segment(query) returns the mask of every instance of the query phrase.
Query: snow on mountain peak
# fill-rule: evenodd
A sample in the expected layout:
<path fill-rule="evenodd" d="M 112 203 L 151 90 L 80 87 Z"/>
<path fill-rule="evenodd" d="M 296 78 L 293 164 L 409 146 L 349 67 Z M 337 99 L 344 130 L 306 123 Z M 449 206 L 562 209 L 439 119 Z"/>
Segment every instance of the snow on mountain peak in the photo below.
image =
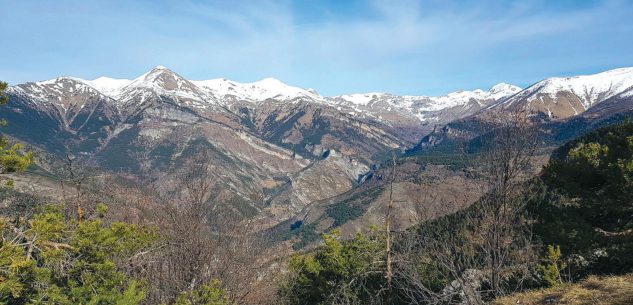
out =
<path fill-rule="evenodd" d="M 181 77 L 171 70 L 163 66 L 157 66 L 140 76 L 135 79 L 134 81 L 147 81 L 151 82 L 155 81 L 161 77 L 164 77 L 181 78 Z"/>
<path fill-rule="evenodd" d="M 271 77 L 268 77 L 252 83 L 253 84 L 257 84 L 263 86 L 288 86 L 279 80 Z"/>
<path fill-rule="evenodd" d="M 569 92 L 578 96 L 586 109 L 629 88 L 633 87 L 633 68 L 621 68 L 590 75 L 584 75 L 569 77 L 552 77 L 539 82 L 526 89 L 521 95 L 524 97 L 529 96 L 529 100 L 537 99 L 537 94 L 544 94 L 549 95 L 553 100 L 560 92 Z"/>
<path fill-rule="evenodd" d="M 521 90 L 521 88 L 517 86 L 511 84 L 505 83 L 502 82 L 495 85 L 489 90 L 489 92 L 494 93 L 504 92 L 511 93 L 515 93 Z"/>
<path fill-rule="evenodd" d="M 140 76 L 133 80 L 121 90 L 128 91 L 134 88 L 142 88 L 151 89 L 159 93 L 171 92 L 174 93 L 192 93 L 196 91 L 197 87 L 181 76 L 169 69 L 163 66 L 157 66 L 148 72 Z"/>
<path fill-rule="evenodd" d="M 112 98 L 120 94 L 121 89 L 126 86 L 130 84 L 133 80 L 125 79 L 117 79 L 106 77 L 100 77 L 93 80 L 84 80 L 84 82 L 102 93 L 107 96 Z"/>
<path fill-rule="evenodd" d="M 344 108 L 351 114 L 367 114 L 379 118 L 386 112 L 408 113 L 421 117 L 425 114 L 446 110 L 473 109 L 492 104 L 507 105 L 525 99 L 529 101 L 548 94 L 554 100 L 561 92 L 570 93 L 578 96 L 586 109 L 604 100 L 627 90 L 633 90 L 633 68 L 622 68 L 591 75 L 585 75 L 569 77 L 554 77 L 543 80 L 524 90 L 511 84 L 499 83 L 486 90 L 457 91 L 441 96 L 394 95 L 389 93 L 376 92 L 349 94 L 332 97 L 323 97 L 313 89 L 307 89 L 291 86 L 277 79 L 269 77 L 251 83 L 241 83 L 222 78 L 191 82 L 164 66 L 157 66 L 133 80 L 102 77 L 92 80 L 87 80 L 71 77 L 61 77 L 44 81 L 14 86 L 11 90 L 21 94 L 27 94 L 45 100 L 51 95 L 59 95 L 70 92 L 97 92 L 114 99 L 120 103 L 126 103 L 141 95 L 141 100 L 162 95 L 170 96 L 188 104 L 198 107 L 206 107 L 211 103 L 229 103 L 233 101 L 245 101 L 257 103 L 272 99 L 278 101 L 296 101 L 303 99 L 336 107 L 340 110 Z"/>
<path fill-rule="evenodd" d="M 39 94 L 42 89 L 60 94 L 64 92 L 74 93 L 77 92 L 87 92 L 100 93 L 99 90 L 93 87 L 84 80 L 76 77 L 62 76 L 64 77 L 58 77 L 53 79 L 20 85 L 24 88 L 29 88 L 29 91 L 34 92 Z"/>
<path fill-rule="evenodd" d="M 75 103 L 74 98 L 69 97 L 82 95 L 93 96 L 103 96 L 103 94 L 97 89 L 88 84 L 85 80 L 74 77 L 63 76 L 47 80 L 35 82 L 30 82 L 9 87 L 8 92 L 19 95 L 28 97 L 36 101 L 44 103 L 52 103 L 59 106 L 65 110 L 70 105 Z"/>
<path fill-rule="evenodd" d="M 316 100 L 323 100 L 313 89 L 312 91 L 296 87 L 290 86 L 274 78 L 267 78 L 251 83 L 241 83 L 228 80 L 223 78 L 198 81 L 191 81 L 197 86 L 209 91 L 218 98 L 223 98 L 229 96 L 233 96 L 238 99 L 257 102 L 269 99 L 289 100 L 301 97 L 307 97 Z"/>
<path fill-rule="evenodd" d="M 505 83 L 500 83 L 495 85 L 488 91 L 493 99 L 497 100 L 502 98 L 505 97 L 511 96 L 517 93 L 522 90 L 520 87 L 513 85 Z"/>
<path fill-rule="evenodd" d="M 410 108 L 412 104 L 422 102 L 425 104 L 425 111 L 435 111 L 443 109 L 467 104 L 472 100 L 480 101 L 489 100 L 497 100 L 512 95 L 521 90 L 521 88 L 509 84 L 501 83 L 494 86 L 488 91 L 477 89 L 471 91 L 461 90 L 442 96 L 398 96 L 387 93 L 377 92 L 354 94 L 350 94 L 333 97 L 332 99 L 340 102 L 343 101 L 359 106 L 367 107 L 373 102 L 384 101 L 389 103 L 396 107 Z"/>
<path fill-rule="evenodd" d="M 332 98 L 343 100 L 351 103 L 355 105 L 368 106 L 371 101 L 391 94 L 386 93 L 377 92 L 370 92 L 366 93 L 359 93 L 343 95 L 337 96 Z"/>

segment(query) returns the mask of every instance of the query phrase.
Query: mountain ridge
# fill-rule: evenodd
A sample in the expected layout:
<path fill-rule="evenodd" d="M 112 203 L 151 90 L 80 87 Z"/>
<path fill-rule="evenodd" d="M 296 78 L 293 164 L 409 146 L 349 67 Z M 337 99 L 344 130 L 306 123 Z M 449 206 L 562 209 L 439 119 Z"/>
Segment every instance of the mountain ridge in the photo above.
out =
<path fill-rule="evenodd" d="M 565 118 L 580 114 L 606 100 L 632 88 L 633 88 L 633 67 L 614 69 L 594 74 L 565 77 L 552 77 L 540 81 L 511 97 L 490 107 L 504 109 L 520 107 L 524 107 L 547 114 L 551 118 Z"/>
<path fill-rule="evenodd" d="M 117 79 L 103 76 L 93 80 L 87 80 L 70 76 L 64 76 L 37 82 L 30 82 L 9 87 L 9 92 L 31 95 L 36 100 L 45 100 L 48 93 L 63 90 L 63 82 L 75 81 L 83 86 L 75 85 L 76 90 L 95 91 L 118 102 L 124 106 L 132 95 L 168 95 L 184 101 L 187 105 L 198 108 L 213 107 L 256 107 L 268 101 L 295 103 L 300 100 L 333 107 L 346 114 L 382 121 L 387 124 L 397 121 L 405 125 L 442 125 L 454 120 L 470 116 L 487 109 L 510 110 L 522 107 L 544 113 L 552 119 L 562 119 L 583 113 L 603 101 L 616 96 L 633 87 L 633 67 L 615 69 L 593 74 L 564 77 L 550 77 L 535 83 L 524 89 L 517 86 L 501 82 L 488 89 L 461 90 L 438 96 L 412 95 L 398 95 L 384 92 L 355 93 L 332 96 L 323 96 L 313 89 L 306 89 L 289 85 L 275 78 L 265 78 L 256 82 L 243 83 L 223 78 L 203 80 L 189 80 L 163 66 L 158 66 L 134 79 Z M 426 132 L 430 132 L 432 128 L 421 128 Z"/>
<path fill-rule="evenodd" d="M 596 77 L 580 77 L 585 95 L 581 96 L 564 83 L 577 82 L 578 77 L 547 79 L 525 89 L 502 82 L 486 90 L 459 91 L 437 97 L 376 93 L 323 97 L 313 90 L 294 87 L 272 78 L 250 83 L 241 83 L 223 79 L 201 81 L 189 80 L 165 67 L 159 66 L 133 79 L 117 79 L 101 77 L 94 80 L 66 77 L 11 86 L 7 91 L 10 101 L 0 116 L 12 123 L 3 131 L 15 138 L 63 156 L 70 152 L 104 165 L 109 170 L 124 172 L 154 181 L 169 188 L 196 155 L 203 153 L 214 168 L 219 187 L 218 200 L 242 207 L 235 209 L 260 213 L 266 226 L 283 221 L 313 204 L 352 190 L 361 182 L 362 177 L 395 152 L 432 147 L 451 137 L 476 137 L 477 120 L 490 111 L 511 111 L 513 107 L 526 107 L 536 119 L 538 112 L 545 113 L 545 121 L 563 120 L 581 115 L 601 118 L 632 108 L 633 89 L 627 88 L 630 73 L 633 79 L 633 67 L 610 71 Z M 577 114 L 565 115 L 565 109 L 532 107 L 535 94 L 547 94 L 550 105 L 569 105 L 571 100 L 581 106 L 583 97 L 589 98 L 592 107 Z M 552 97 L 545 88 L 554 81 L 564 92 Z M 574 128 L 562 121 L 551 128 Z M 617 80 L 610 81 L 609 75 L 617 75 Z"/>
<path fill-rule="evenodd" d="M 16 88 L 23 88 L 27 86 L 44 86 L 53 84 L 63 79 L 72 80 L 90 87 L 103 95 L 116 100 L 121 99 L 122 96 L 131 94 L 134 88 L 157 89 L 163 89 L 161 93 L 179 94 L 184 97 L 193 97 L 183 93 L 190 94 L 200 102 L 214 104 L 231 96 L 241 101 L 262 102 L 271 99 L 290 101 L 300 98 L 336 107 L 347 106 L 354 112 L 363 112 L 358 107 L 358 101 L 347 97 L 375 95 L 379 98 L 387 99 L 391 107 L 404 107 L 408 112 L 416 101 L 427 100 L 432 102 L 427 105 L 418 104 L 422 111 L 436 111 L 467 103 L 471 98 L 479 100 L 492 99 L 496 100 L 516 92 L 519 87 L 502 83 L 496 85 L 487 91 L 479 89 L 468 91 L 461 90 L 441 96 L 396 95 L 389 93 L 358 93 L 334 96 L 322 96 L 313 89 L 305 89 L 289 85 L 275 78 L 266 78 L 252 83 L 242 83 L 222 78 L 203 80 L 188 80 L 171 70 L 163 66 L 158 66 L 134 79 L 117 79 L 104 76 L 92 80 L 88 80 L 70 76 L 64 76 L 42 81 L 25 83 L 12 86 L 8 89 L 16 92 Z M 397 97 L 401 97 L 405 105 L 396 101 Z M 160 80 L 162 74 L 168 79 Z M 168 88 L 160 88 L 167 84 Z M 162 83 L 157 85 L 157 81 Z"/>

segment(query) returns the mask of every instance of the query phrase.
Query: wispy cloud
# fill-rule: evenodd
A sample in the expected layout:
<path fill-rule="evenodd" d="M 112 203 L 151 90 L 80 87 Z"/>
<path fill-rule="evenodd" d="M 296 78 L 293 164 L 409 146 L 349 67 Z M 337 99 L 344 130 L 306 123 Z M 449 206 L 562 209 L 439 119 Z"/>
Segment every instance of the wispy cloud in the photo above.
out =
<path fill-rule="evenodd" d="M 585 72 L 633 64 L 633 43 L 626 36 L 633 33 L 633 22 L 629 20 L 633 5 L 626 1 L 595 1 L 581 4 L 577 1 L 502 1 L 498 0 L 470 1 L 315 1 L 225 1 L 131 2 L 125 1 L 95 2 L 70 1 L 17 3 L 0 0 L 9 9 L 0 14 L 0 34 L 14 47 L 0 49 L 0 56 L 10 59 L 10 63 L 0 70 L 0 78 L 18 81 L 31 80 L 58 74 L 77 74 L 86 78 L 103 74 L 130 77 L 158 64 L 166 65 L 190 78 L 228 77 L 241 81 L 250 81 L 269 76 L 276 77 L 292 84 L 315 88 L 329 95 L 355 91 L 387 91 L 415 94 L 436 94 L 456 89 L 489 86 L 499 81 L 512 81 L 523 85 L 551 74 Z"/>

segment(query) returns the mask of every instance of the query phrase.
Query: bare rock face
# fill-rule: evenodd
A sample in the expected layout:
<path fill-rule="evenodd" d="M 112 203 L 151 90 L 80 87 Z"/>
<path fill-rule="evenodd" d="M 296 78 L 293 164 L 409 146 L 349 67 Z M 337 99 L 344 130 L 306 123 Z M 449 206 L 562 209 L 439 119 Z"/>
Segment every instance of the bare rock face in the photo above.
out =
<path fill-rule="evenodd" d="M 273 213 L 276 219 L 285 220 L 295 215 L 312 203 L 332 197 L 348 191 L 358 184 L 365 173 L 369 170 L 368 166 L 358 160 L 351 157 L 345 156 L 335 150 L 331 149 L 324 152 L 321 159 L 313 162 L 308 166 L 291 176 L 287 184 L 280 188 L 267 199 L 269 207 L 267 209 Z"/>

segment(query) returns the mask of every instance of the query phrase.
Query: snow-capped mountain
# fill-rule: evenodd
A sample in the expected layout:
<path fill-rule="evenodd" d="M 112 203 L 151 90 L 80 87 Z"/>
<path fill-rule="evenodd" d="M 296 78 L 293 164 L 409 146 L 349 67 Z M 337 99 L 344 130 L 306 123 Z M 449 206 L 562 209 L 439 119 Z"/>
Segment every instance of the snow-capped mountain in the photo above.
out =
<path fill-rule="evenodd" d="M 112 84 L 125 85 L 121 87 L 112 87 L 108 88 L 114 98 L 122 105 L 126 105 L 131 101 L 143 103 L 146 100 L 158 97 L 168 97 L 173 99 L 184 105 L 199 108 L 204 108 L 217 103 L 216 99 L 206 91 L 201 89 L 191 82 L 178 74 L 162 66 L 159 66 L 131 81 L 119 80 L 112 81 L 111 79 L 105 84 Z"/>
<path fill-rule="evenodd" d="M 596 117 L 607 117 L 614 114 L 627 111 L 633 111 L 633 87 L 630 88 L 610 97 L 595 105 L 582 114 L 583 117 L 593 118 Z"/>
<path fill-rule="evenodd" d="M 543 142 L 549 141 L 552 145 L 556 145 L 600 125 L 601 121 L 611 121 L 616 122 L 623 119 L 633 113 L 633 68 L 621 68 L 590 75 L 585 75 L 569 77 L 555 77 L 542 80 L 510 96 L 502 98 L 470 116 L 448 123 L 424 137 L 415 149 L 422 149 L 444 144 L 453 145 L 456 141 L 463 141 L 475 138 L 486 132 L 480 127 L 492 123 L 489 119 L 497 116 L 488 114 L 495 114 L 527 110 L 528 115 L 532 116 L 535 122 L 539 122 L 543 133 Z"/>
<path fill-rule="evenodd" d="M 13 99 L 9 107 L 15 107 L 23 111 L 27 109 L 36 109 L 40 118 L 35 122 L 12 122 L 13 127 L 19 124 L 26 124 L 28 130 L 28 125 L 50 120 L 55 121 L 57 126 L 61 129 L 69 130 L 78 126 L 83 126 L 87 129 L 94 127 L 94 121 L 105 121 L 112 122 L 118 120 L 119 112 L 115 105 L 115 101 L 80 79 L 71 77 L 61 77 L 41 82 L 28 83 L 10 87 L 7 91 Z M 49 131 L 39 130 L 40 133 L 44 134 Z"/>
<path fill-rule="evenodd" d="M 94 80 L 90 80 L 76 79 L 90 86 L 99 91 L 105 95 L 110 97 L 115 98 L 121 94 L 121 89 L 126 86 L 132 82 L 132 80 L 126 79 L 117 79 L 106 77 L 100 77 Z"/>
<path fill-rule="evenodd" d="M 110 101 L 114 107 L 129 109 L 150 100 L 168 98 L 180 105 L 212 112 L 230 111 L 242 117 L 246 108 L 251 114 L 262 109 L 288 108 L 293 103 L 310 103 L 315 107 L 326 107 L 343 115 L 381 122 L 396 129 L 410 131 L 409 140 L 433 129 L 435 125 L 443 125 L 454 120 L 468 117 L 481 111 L 526 108 L 533 112 L 541 112 L 556 120 L 580 114 L 608 99 L 620 100 L 627 97 L 619 94 L 633 87 L 633 68 L 622 68 L 591 75 L 549 78 L 536 83 L 524 90 L 516 86 L 504 83 L 497 84 L 488 90 L 456 91 L 443 96 L 426 96 L 398 95 L 377 92 L 349 94 L 331 97 L 320 96 L 315 90 L 294 87 L 271 77 L 251 83 L 242 83 L 221 78 L 208 80 L 190 81 L 165 67 L 159 66 L 134 79 L 116 79 L 105 77 L 89 80 L 73 77 L 61 77 L 45 81 L 23 84 L 11 87 L 9 91 L 28 98 L 32 102 L 45 102 L 62 112 L 75 107 L 81 107 L 86 98 L 80 99 L 79 95 L 90 96 L 92 100 L 99 99 Z M 617 103 L 608 108 L 617 110 Z"/>
<path fill-rule="evenodd" d="M 57 78 L 44 81 L 26 83 L 9 87 L 8 92 L 27 97 L 39 102 L 48 102 L 58 104 L 63 107 L 68 105 L 73 101 L 67 97 L 75 95 L 80 95 L 85 94 L 97 96 L 106 97 L 104 94 L 90 85 L 85 81 L 81 79 L 73 77 L 59 77 Z"/>
<path fill-rule="evenodd" d="M 12 122 L 2 132 L 62 157 L 68 152 L 91 159 L 107 169 L 151 176 L 153 170 L 161 170 L 161 179 L 167 180 L 176 175 L 190 159 L 203 153 L 214 170 L 220 190 L 218 194 L 228 201 L 243 202 L 257 210 L 264 200 L 284 208 L 298 209 L 321 196 L 333 196 L 352 187 L 356 182 L 358 169 L 366 168 L 384 154 L 414 144 L 389 124 L 359 116 L 351 116 L 338 110 L 315 92 L 290 86 L 271 78 L 249 84 L 220 80 L 193 82 L 164 67 L 158 67 L 132 80 L 101 77 L 95 80 L 65 77 L 13 86 L 8 90 L 9 104 L 0 114 L 0 118 Z M 325 179 L 338 187 L 309 193 L 310 189 L 297 189 L 287 180 L 298 175 L 304 185 Z M 271 194 L 294 194 L 290 199 L 273 199 Z M 311 166 L 310 175 L 300 174 L 307 167 L 318 162 L 318 166 Z M 337 158 L 322 159 L 332 151 L 337 151 Z M 276 192 L 281 187 L 290 192 Z"/>
<path fill-rule="evenodd" d="M 548 114 L 552 118 L 565 118 L 583 113 L 596 105 L 633 87 L 633 68 L 621 68 L 595 74 L 567 77 L 553 77 L 538 82 L 517 94 L 495 106 L 503 108 L 525 107 L 530 110 Z"/>
<path fill-rule="evenodd" d="M 360 106 L 369 106 L 384 101 L 395 107 L 405 107 L 410 108 L 417 102 L 421 101 L 426 103 L 424 111 L 435 111 L 456 106 L 462 106 L 471 100 L 481 101 L 488 100 L 497 100 L 514 94 L 520 91 L 522 88 L 509 84 L 501 83 L 492 87 L 490 90 L 486 91 L 479 89 L 472 91 L 457 91 L 444 96 L 409 96 L 411 95 L 398 96 L 387 93 L 376 93 L 354 94 L 337 96 L 332 98 L 333 100 L 349 102 L 349 103 Z"/>
<path fill-rule="evenodd" d="M 218 98 L 224 100 L 238 100 L 254 102 L 260 102 L 272 99 L 284 101 L 293 100 L 299 98 L 310 99 L 314 101 L 323 101 L 323 98 L 315 91 L 310 89 L 306 89 L 290 86 L 274 78 L 266 78 L 257 82 L 247 83 L 241 83 L 221 78 L 216 79 L 197 81 L 191 81 L 197 86 L 206 90 Z"/>
<path fill-rule="evenodd" d="M 375 116 L 381 117 L 385 114 L 396 112 L 407 115 L 411 115 L 417 118 L 421 123 L 434 123 L 445 122 L 469 115 L 490 104 L 513 95 L 522 90 L 518 86 L 501 83 L 486 91 L 479 89 L 471 91 L 459 91 L 448 94 L 444 96 L 400 96 L 387 93 L 371 93 L 343 95 L 327 99 L 338 106 L 346 106 L 351 108 L 360 113 L 370 113 Z"/>
<path fill-rule="evenodd" d="M 107 77 L 101 77 L 94 80 L 86 80 L 74 77 L 64 77 L 40 82 L 23 84 L 13 87 L 15 91 L 22 90 L 22 94 L 41 100 L 79 90 L 94 92 L 113 99 L 118 106 L 127 105 L 131 101 L 142 104 L 145 100 L 161 96 L 169 97 L 187 106 L 203 108 L 215 105 L 230 106 L 235 103 L 252 107 L 267 101 L 272 102 L 288 102 L 307 101 L 325 106 L 331 106 L 348 115 L 361 116 L 390 123 L 394 120 L 406 121 L 410 124 L 429 123 L 440 123 L 469 115 L 491 103 L 515 94 L 521 88 L 506 84 L 499 84 L 487 91 L 481 90 L 453 92 L 445 96 L 401 96 L 385 93 L 350 94 L 332 97 L 323 97 L 314 90 L 300 88 L 288 85 L 274 78 L 267 78 L 253 83 L 242 83 L 225 79 L 215 79 L 196 81 L 190 81 L 163 66 L 159 66 L 134 79 L 115 79 Z M 64 85 L 65 81 L 72 83 L 74 87 Z"/>

